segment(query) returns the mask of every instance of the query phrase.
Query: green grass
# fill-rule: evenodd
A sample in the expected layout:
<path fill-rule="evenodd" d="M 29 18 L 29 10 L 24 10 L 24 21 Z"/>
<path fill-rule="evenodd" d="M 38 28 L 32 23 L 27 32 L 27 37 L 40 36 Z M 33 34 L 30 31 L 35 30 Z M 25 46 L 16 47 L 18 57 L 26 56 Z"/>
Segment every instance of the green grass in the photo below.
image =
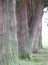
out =
<path fill-rule="evenodd" d="M 19 61 L 20 65 L 48 65 L 48 49 L 43 49 L 39 50 L 40 51 L 36 54 L 33 54 L 32 56 L 32 60 L 22 60 L 20 59 Z"/>

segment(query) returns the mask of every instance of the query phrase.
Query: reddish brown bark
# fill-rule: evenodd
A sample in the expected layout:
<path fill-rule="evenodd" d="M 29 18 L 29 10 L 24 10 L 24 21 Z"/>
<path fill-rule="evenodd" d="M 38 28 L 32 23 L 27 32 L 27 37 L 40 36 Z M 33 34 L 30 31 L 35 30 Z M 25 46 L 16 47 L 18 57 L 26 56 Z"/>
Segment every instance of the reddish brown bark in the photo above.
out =
<path fill-rule="evenodd" d="M 6 59 L 5 56 L 5 24 L 4 20 L 3 7 L 3 2 L 4 1 L 0 0 L 0 59 L 1 65 L 4 64 L 5 64 Z"/>
<path fill-rule="evenodd" d="M 17 26 L 16 28 L 17 23 L 16 16 L 16 0 L 10 0 L 12 1 L 8 0 L 2 0 L 4 1 L 0 0 L 0 65 L 10 65 L 11 63 L 11 65 L 15 64 L 16 65 L 17 64 L 18 65 L 18 47 L 17 43 L 18 45 L 17 38 L 17 32 L 16 30 Z M 10 38 L 10 34 L 11 36 L 11 41 Z M 11 26 L 11 29 L 10 28 Z M 11 34 L 10 32 L 11 31 Z M 16 61 L 16 59 L 17 59 L 17 60 Z"/>
<path fill-rule="evenodd" d="M 43 10 L 44 4 L 43 6 L 42 0 L 40 0 L 38 4 L 35 16 L 34 20 L 35 18 L 34 23 L 34 27 L 33 40 L 33 48 L 32 46 L 33 50 L 32 48 L 33 52 L 37 52 L 38 48 L 39 35 L 40 31 L 40 26 L 42 25 L 40 25 L 42 21 L 41 22 L 42 18 Z"/>
<path fill-rule="evenodd" d="M 33 24 L 33 4 L 34 4 L 33 0 L 27 0 L 27 13 L 28 23 L 29 33 L 31 37 L 32 26 Z"/>
<path fill-rule="evenodd" d="M 18 19 L 17 26 L 17 33 L 18 39 L 19 51 L 20 55 L 24 49 L 27 53 L 28 52 L 28 48 L 27 50 L 29 42 L 28 41 L 28 27 L 27 14 L 27 8 L 26 1 L 24 1 L 26 0 L 22 1 L 19 3 L 17 3 L 17 21 Z"/>

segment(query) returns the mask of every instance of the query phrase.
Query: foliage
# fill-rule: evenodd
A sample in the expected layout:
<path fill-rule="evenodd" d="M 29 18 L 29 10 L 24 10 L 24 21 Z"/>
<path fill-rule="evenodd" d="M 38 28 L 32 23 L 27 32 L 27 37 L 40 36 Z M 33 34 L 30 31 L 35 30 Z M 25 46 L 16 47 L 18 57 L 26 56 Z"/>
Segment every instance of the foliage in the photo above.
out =
<path fill-rule="evenodd" d="M 26 60 L 24 59 L 31 60 L 28 53 L 26 53 L 23 51 L 21 55 L 20 57 L 19 55 L 19 58 L 23 59 Z"/>
<path fill-rule="evenodd" d="M 24 0 L 16 0 L 17 3 L 24 2 Z"/>
<path fill-rule="evenodd" d="M 20 0 L 16 0 L 16 2 L 20 2 Z"/>

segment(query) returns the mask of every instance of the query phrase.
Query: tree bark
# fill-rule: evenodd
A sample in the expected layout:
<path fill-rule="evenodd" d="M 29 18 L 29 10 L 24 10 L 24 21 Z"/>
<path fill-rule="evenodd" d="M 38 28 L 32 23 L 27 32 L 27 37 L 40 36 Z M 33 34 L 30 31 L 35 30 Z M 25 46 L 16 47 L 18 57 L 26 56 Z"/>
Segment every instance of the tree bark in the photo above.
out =
<path fill-rule="evenodd" d="M 41 25 L 40 24 L 42 21 L 41 22 L 42 18 L 43 11 L 44 3 L 43 5 L 42 0 L 40 0 L 38 4 L 35 16 L 34 21 L 34 30 L 33 37 L 32 48 L 32 52 L 37 52 L 38 48 L 38 44 L 40 31 L 40 27 Z"/>
<path fill-rule="evenodd" d="M 18 19 L 17 27 L 17 31 L 18 39 L 19 51 L 20 56 L 23 52 L 27 53 L 31 52 L 29 51 L 30 47 L 29 49 L 29 44 L 30 44 L 28 40 L 29 40 L 28 25 L 27 14 L 27 8 L 26 1 L 24 0 L 23 1 L 21 0 L 21 2 L 19 3 L 17 3 L 17 21 Z"/>
<path fill-rule="evenodd" d="M 0 44 L 1 46 L 0 49 L 1 47 L 0 52 L 0 64 L 3 65 L 18 65 L 18 46 L 17 35 L 16 31 L 17 32 L 16 26 L 17 26 L 16 13 L 16 0 L 10 0 L 12 1 L 8 0 L 3 0 L 5 1 L 0 0 L 0 4 L 1 2 L 0 7 L 1 7 L 0 10 L 0 15 L 1 19 L 0 20 L 0 24 L 2 24 L 1 27 L 3 33 L 2 34 L 2 38 L 0 39 L 1 43 Z M 4 35 L 3 36 L 3 34 L 4 34 Z"/>
<path fill-rule="evenodd" d="M 5 60 L 6 62 L 5 55 L 5 32 L 4 23 L 3 19 L 4 21 L 3 15 L 3 11 L 2 4 L 2 0 L 0 0 L 0 65 L 5 65 Z"/>
<path fill-rule="evenodd" d="M 42 40 L 42 22 L 41 25 L 39 37 L 39 49 L 43 49 Z"/>

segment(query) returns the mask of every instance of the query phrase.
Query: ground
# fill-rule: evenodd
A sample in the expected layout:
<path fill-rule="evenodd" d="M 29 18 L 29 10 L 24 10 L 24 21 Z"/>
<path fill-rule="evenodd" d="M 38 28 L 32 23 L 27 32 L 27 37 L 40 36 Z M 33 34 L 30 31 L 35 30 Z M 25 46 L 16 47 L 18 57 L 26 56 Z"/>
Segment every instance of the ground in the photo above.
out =
<path fill-rule="evenodd" d="M 48 65 L 48 49 L 40 49 L 37 54 L 33 54 L 32 60 L 19 60 L 19 65 Z"/>

